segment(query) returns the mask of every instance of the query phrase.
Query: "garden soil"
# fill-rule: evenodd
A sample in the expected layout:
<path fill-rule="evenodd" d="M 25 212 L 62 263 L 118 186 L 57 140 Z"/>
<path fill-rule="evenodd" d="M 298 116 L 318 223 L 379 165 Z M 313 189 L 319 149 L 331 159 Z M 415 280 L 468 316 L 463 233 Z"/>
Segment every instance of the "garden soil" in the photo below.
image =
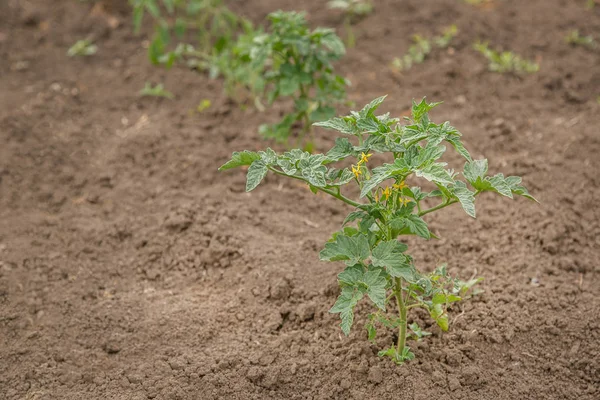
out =
<path fill-rule="evenodd" d="M 475 157 L 488 156 L 492 172 L 520 175 L 541 204 L 484 194 L 478 200 L 478 219 L 469 219 L 458 206 L 427 217 L 441 241 L 409 241 L 418 266 L 427 270 L 447 261 L 450 273 L 466 278 L 483 276 L 482 293 L 451 309 L 451 330 L 443 335 L 422 312 L 413 316 L 433 336 L 411 344 L 417 359 L 400 367 L 376 353 L 393 343 L 393 333 L 380 331 L 375 344 L 368 343 L 363 327 L 370 308 L 359 305 L 355 327 L 349 337 L 342 336 L 337 315 L 327 313 L 338 293 L 336 275 L 343 265 L 318 262 L 318 251 L 350 209 L 295 183 L 271 176 L 254 192 L 244 193 L 245 171 L 217 172 L 233 151 L 278 146 L 257 137 L 258 124 L 275 121 L 290 105 L 284 102 L 264 113 L 224 98 L 221 82 L 178 66 L 169 72 L 149 65 L 145 48 L 150 27 L 140 37 L 133 34 L 126 0 L 104 2 L 1 0 L 0 5 L 0 399 L 600 399 L 600 106 L 600 51 L 567 45 L 563 37 L 573 29 L 600 37 L 600 5 L 590 11 L 583 0 L 492 1 L 477 7 L 458 0 L 376 0 L 375 12 L 355 25 L 357 44 L 337 66 L 352 83 L 348 94 L 358 107 L 383 94 L 390 95 L 382 109 L 405 116 L 414 97 L 445 102 L 431 114 L 434 121 L 450 120 L 463 134 L 467 147 Z M 305 8 L 312 26 L 334 26 L 343 34 L 341 17 L 320 1 L 233 1 L 235 10 L 260 24 L 271 10 Z M 388 69 L 391 60 L 407 51 L 413 34 L 432 36 L 454 22 L 461 32 L 448 50 L 435 49 L 425 62 L 399 75 Z M 471 48 L 478 38 L 541 63 L 540 73 L 519 77 L 488 72 L 485 59 Z M 76 40 L 90 36 L 100 48 L 94 56 L 69 59 L 65 52 Z M 146 81 L 164 84 L 176 99 L 140 98 L 138 93 Z M 336 136 L 330 131 L 317 131 L 317 148 L 328 149 Z M 212 106 L 199 113 L 196 106 L 207 98 Z M 450 163 L 460 170 L 460 157 L 451 154 Z"/>

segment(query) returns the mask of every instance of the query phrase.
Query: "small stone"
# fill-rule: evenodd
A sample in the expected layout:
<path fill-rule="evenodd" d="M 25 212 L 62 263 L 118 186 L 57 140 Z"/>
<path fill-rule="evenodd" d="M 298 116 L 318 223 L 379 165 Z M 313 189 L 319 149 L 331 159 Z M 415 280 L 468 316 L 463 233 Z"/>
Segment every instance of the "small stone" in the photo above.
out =
<path fill-rule="evenodd" d="M 173 370 L 184 370 L 187 364 L 186 360 L 180 357 L 176 358 L 170 358 L 168 362 L 170 366 Z"/>
<path fill-rule="evenodd" d="M 257 367 L 251 367 L 248 371 L 246 375 L 246 376 L 250 381 L 255 382 L 262 378 L 263 374 L 262 370 Z"/>
<path fill-rule="evenodd" d="M 113 340 L 109 340 L 104 344 L 103 349 L 104 351 L 109 354 L 116 354 L 120 352 L 121 350 L 121 346 L 117 341 Z"/>
<path fill-rule="evenodd" d="M 272 299 L 277 300 L 285 300 L 290 296 L 291 292 L 291 288 L 288 282 L 284 279 L 280 279 L 271 287 L 269 292 Z"/>
<path fill-rule="evenodd" d="M 345 390 L 349 389 L 351 386 L 351 382 L 348 378 L 344 378 L 340 383 L 340 387 Z"/>
<path fill-rule="evenodd" d="M 314 318 L 315 311 L 315 307 L 314 304 L 308 304 L 304 303 L 299 306 L 297 310 L 297 315 L 299 320 L 303 322 L 311 320 Z"/>
<path fill-rule="evenodd" d="M 380 367 L 375 366 L 370 368 L 368 376 L 368 380 L 373 383 L 378 384 L 382 382 L 383 380 L 383 373 Z"/>
<path fill-rule="evenodd" d="M 448 378 L 448 385 L 450 390 L 453 391 L 454 391 L 460 388 L 461 386 L 461 384 L 459 380 L 456 376 L 452 375 L 449 375 Z"/>
<path fill-rule="evenodd" d="M 275 361 L 276 356 L 272 354 L 265 354 L 267 355 L 263 355 L 259 360 L 260 365 L 265 366 L 267 366 L 271 364 Z"/>

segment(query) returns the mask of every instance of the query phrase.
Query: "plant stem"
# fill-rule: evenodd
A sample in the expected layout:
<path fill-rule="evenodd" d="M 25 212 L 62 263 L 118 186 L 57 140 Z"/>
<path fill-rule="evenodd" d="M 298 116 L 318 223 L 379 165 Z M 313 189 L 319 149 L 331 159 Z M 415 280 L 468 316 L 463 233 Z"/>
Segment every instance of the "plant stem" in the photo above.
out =
<path fill-rule="evenodd" d="M 407 308 L 404 301 L 402 294 L 402 278 L 395 278 L 395 288 L 394 290 L 397 302 L 398 307 L 399 319 L 399 332 L 397 346 L 397 354 L 402 354 L 405 347 L 406 340 L 407 320 Z"/>
<path fill-rule="evenodd" d="M 317 187 L 317 189 L 334 197 L 354 207 L 358 207 L 364 204 L 354 201 L 344 196 L 340 192 L 336 193 L 335 191 L 325 188 Z M 311 184 L 305 178 L 295 175 L 289 175 L 274 168 L 269 165 L 268 169 L 277 174 L 280 175 L 300 180 L 308 184 Z"/>
<path fill-rule="evenodd" d="M 444 202 L 434 207 L 421 211 L 419 211 L 417 215 L 420 217 L 427 214 L 438 210 L 446 207 L 453 204 L 457 203 L 459 200 L 455 199 L 451 199 Z M 481 192 L 482 191 L 478 190 L 474 193 L 474 197 L 481 193 Z"/>
<path fill-rule="evenodd" d="M 449 200 L 436 206 L 419 212 L 418 215 L 419 217 L 438 210 L 455 203 L 459 201 L 457 200 Z"/>

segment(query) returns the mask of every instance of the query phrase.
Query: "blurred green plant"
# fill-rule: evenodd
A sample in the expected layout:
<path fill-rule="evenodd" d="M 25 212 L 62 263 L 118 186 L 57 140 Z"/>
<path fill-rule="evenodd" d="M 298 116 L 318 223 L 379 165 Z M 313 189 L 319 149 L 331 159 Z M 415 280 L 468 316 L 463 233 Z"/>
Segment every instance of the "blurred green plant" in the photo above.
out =
<path fill-rule="evenodd" d="M 252 69 L 261 71 L 265 81 L 266 100 L 269 105 L 279 98 L 289 98 L 294 100 L 294 110 L 284 116 L 281 121 L 272 125 L 262 125 L 259 131 L 265 138 L 272 138 L 280 142 L 288 142 L 294 123 L 300 123 L 302 128 L 298 138 L 299 142 L 306 139 L 307 133 L 311 136 L 305 143 L 310 150 L 313 146 L 312 131 L 312 122 L 329 118 L 335 115 L 335 105 L 344 102 L 346 95 L 346 86 L 348 82 L 341 76 L 336 74 L 332 63 L 345 54 L 344 44 L 332 29 L 318 28 L 311 31 L 303 13 L 277 11 L 268 15 L 270 23 L 269 31 L 254 38 L 250 54 Z"/>
<path fill-rule="evenodd" d="M 67 54 L 69 57 L 82 56 L 88 56 L 93 55 L 97 53 L 98 47 L 91 40 L 87 39 L 78 40 L 78 41 L 68 49 Z"/>
<path fill-rule="evenodd" d="M 414 44 L 410 46 L 408 52 L 400 58 L 397 57 L 392 60 L 391 66 L 394 71 L 405 71 L 411 69 L 413 65 L 423 63 L 426 58 L 432 51 L 432 43 L 439 48 L 445 48 L 449 46 L 452 40 L 458 34 L 458 29 L 455 25 L 451 25 L 443 30 L 442 36 L 436 36 L 431 39 L 427 39 L 417 34 L 413 36 Z"/>
<path fill-rule="evenodd" d="M 539 66 L 537 63 L 524 59 L 510 51 L 500 52 L 490 49 L 487 42 L 478 42 L 473 45 L 475 50 L 479 52 L 487 58 L 489 62 L 489 66 L 488 67 L 490 71 L 502 73 L 534 73 L 539 71 Z"/>
<path fill-rule="evenodd" d="M 355 21 L 368 15 L 373 12 L 373 3 L 369 0 L 332 0 L 328 2 L 328 7 L 331 9 L 335 9 L 343 11 L 344 15 L 344 27 L 346 34 L 346 45 L 351 48 L 355 46 L 356 40 L 352 25 Z"/>
<path fill-rule="evenodd" d="M 227 8 L 222 0 L 130 0 L 133 7 L 133 16 L 135 31 L 139 33 L 145 15 L 149 14 L 154 20 L 154 34 L 148 49 L 148 54 L 152 63 L 170 68 L 177 62 L 183 63 L 192 68 L 207 72 L 211 78 L 223 77 L 225 82 L 224 89 L 227 96 L 238 101 L 243 101 L 250 97 L 259 109 L 263 108 L 259 100 L 264 87 L 264 80 L 250 62 L 250 51 L 256 37 L 262 34 L 262 29 L 255 29 L 250 21 L 237 15 Z"/>
<path fill-rule="evenodd" d="M 565 38 L 566 42 L 573 45 L 578 45 L 590 48 L 590 49 L 594 49 L 598 47 L 598 42 L 591 36 L 581 36 L 578 30 L 571 30 Z"/>
<path fill-rule="evenodd" d="M 166 91 L 163 84 L 159 83 L 154 86 L 149 82 L 146 82 L 144 88 L 140 90 L 139 95 L 143 97 L 161 97 L 171 99 L 175 98 L 172 92 Z"/>

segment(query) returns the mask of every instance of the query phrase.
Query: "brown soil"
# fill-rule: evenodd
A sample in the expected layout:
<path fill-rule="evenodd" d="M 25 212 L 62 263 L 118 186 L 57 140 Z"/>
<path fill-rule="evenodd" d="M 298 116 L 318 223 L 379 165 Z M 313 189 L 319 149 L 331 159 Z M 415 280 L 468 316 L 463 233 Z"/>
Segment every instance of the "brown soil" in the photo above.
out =
<path fill-rule="evenodd" d="M 256 191 L 245 195 L 243 171 L 220 173 L 215 170 L 235 150 L 267 147 L 256 135 L 257 125 L 273 117 L 237 107 L 222 96 L 220 82 L 177 67 L 169 73 L 148 65 L 141 37 L 133 36 L 126 1 L 106 1 L 104 14 L 85 2 L 4 0 L 0 5 L 0 399 L 24 399 L 597 399 L 600 395 L 600 266 L 600 214 L 600 133 L 600 52 L 567 45 L 563 36 L 575 27 L 585 34 L 600 32 L 600 7 L 588 11 L 583 0 L 496 1 L 481 9 L 456 0 L 376 1 L 376 11 L 357 25 L 358 45 L 338 67 L 353 83 L 349 96 L 359 105 L 387 92 L 386 111 L 407 110 L 413 97 L 446 101 L 432 116 L 438 121 L 448 119 L 463 132 L 467 146 L 476 156 L 487 155 L 494 172 L 521 175 L 542 205 L 484 195 L 478 202 L 479 218 L 471 221 L 456 207 L 429 218 L 441 241 L 411 243 L 417 261 L 428 268 L 447 260 L 452 274 L 484 276 L 484 294 L 453 310 L 451 332 L 441 335 L 423 314 L 416 316 L 435 336 L 412 345 L 418 359 L 400 367 L 375 355 L 392 341 L 391 333 L 380 336 L 377 346 L 368 344 L 362 326 L 369 309 L 359 306 L 357 326 L 348 339 L 341 335 L 336 316 L 327 313 L 336 298 L 338 265 L 318 262 L 318 251 L 330 233 L 339 227 L 346 211 L 331 199 L 314 195 L 294 183 L 271 177 Z M 401 76 L 388 72 L 389 60 L 407 50 L 413 32 L 430 36 L 454 22 L 461 31 L 450 51 L 435 51 L 429 60 Z M 541 72 L 520 78 L 486 72 L 486 63 L 470 46 L 479 38 L 541 62 Z M 302 6 L 295 0 L 238 3 L 237 10 L 258 22 L 270 11 Z M 341 20 L 319 0 L 303 2 L 312 24 L 341 27 Z M 71 43 L 90 34 L 100 47 L 95 57 L 70 59 L 64 54 Z M 146 81 L 161 82 L 178 96 L 174 100 L 142 99 L 136 95 Z M 204 98 L 214 105 L 202 114 L 191 111 Z M 320 132 L 319 149 L 332 144 L 331 133 Z"/>

